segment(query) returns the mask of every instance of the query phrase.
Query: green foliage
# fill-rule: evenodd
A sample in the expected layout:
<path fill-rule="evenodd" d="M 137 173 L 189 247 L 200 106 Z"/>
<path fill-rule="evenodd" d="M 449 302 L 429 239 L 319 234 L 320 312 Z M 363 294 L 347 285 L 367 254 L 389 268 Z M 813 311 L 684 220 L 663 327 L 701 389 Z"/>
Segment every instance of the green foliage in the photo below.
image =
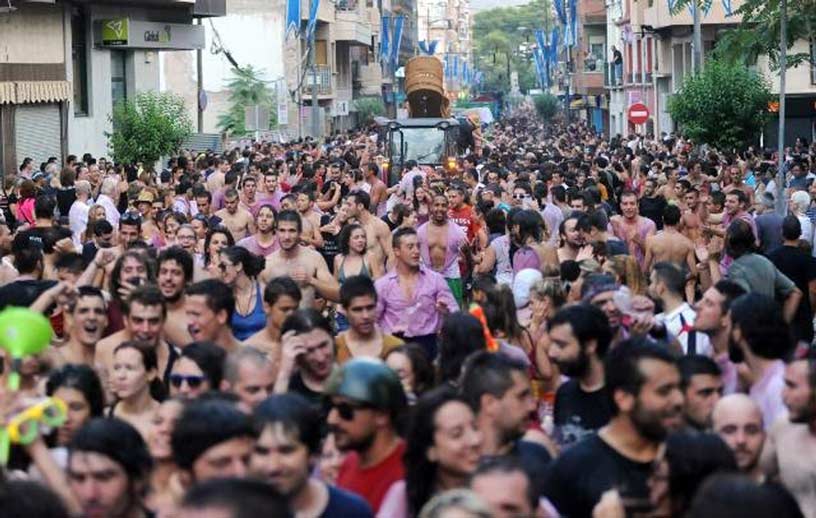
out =
<path fill-rule="evenodd" d="M 769 85 L 763 77 L 740 65 L 714 60 L 708 62 L 703 72 L 698 75 L 687 78 L 678 93 L 672 97 L 669 103 L 669 112 L 684 134 L 699 143 L 706 143 L 722 150 L 741 148 L 750 143 L 757 137 L 768 118 L 768 104 L 772 99 Z"/>
<path fill-rule="evenodd" d="M 734 16 L 741 16 L 741 23 L 735 20 L 736 27 L 726 30 L 715 46 L 716 56 L 720 59 L 743 64 L 754 64 L 759 56 L 768 55 L 772 68 L 778 71 L 780 50 L 781 0 L 745 0 L 734 12 Z M 809 52 L 789 53 L 796 41 L 810 41 L 815 37 L 814 30 L 816 26 L 816 3 L 810 1 L 788 0 L 786 4 L 787 16 L 787 68 L 793 68 L 810 62 Z M 696 1 L 703 10 L 715 0 L 679 0 L 674 6 L 674 13 L 680 12 Z"/>
<path fill-rule="evenodd" d="M 140 162 L 150 167 L 163 156 L 169 155 L 178 151 L 182 143 L 192 133 L 192 124 L 182 98 L 172 93 L 150 91 L 137 93 L 135 98 L 121 101 L 116 104 L 109 119 L 112 123 L 113 131 L 104 133 L 108 139 L 108 146 L 115 161 L 119 163 L 132 164 Z"/>
<path fill-rule="evenodd" d="M 550 30 L 556 24 L 549 0 L 534 0 L 524 6 L 502 7 L 481 11 L 475 15 L 473 27 L 475 66 L 485 74 L 480 89 L 486 91 L 509 91 L 510 87 L 509 73 L 515 70 L 518 74 L 520 90 L 525 91 L 538 87 L 532 55 L 528 51 L 521 52 L 520 48 L 530 47 L 534 42 L 533 30 L 538 29 Z"/>
<path fill-rule="evenodd" d="M 554 117 L 558 112 L 560 103 L 557 97 L 548 93 L 543 93 L 545 94 L 535 95 L 533 99 L 536 111 L 538 114 L 544 121 L 548 121 Z"/>
<path fill-rule="evenodd" d="M 354 100 L 354 107 L 357 113 L 358 124 L 363 125 L 370 123 L 375 116 L 381 116 L 385 114 L 385 106 L 382 99 L 379 97 L 362 97 Z"/>
<path fill-rule="evenodd" d="M 226 132 L 232 136 L 242 136 L 247 134 L 245 123 L 245 108 L 258 105 L 268 108 L 270 116 L 270 128 L 276 126 L 277 122 L 276 98 L 274 93 L 270 88 L 268 82 L 261 78 L 262 70 L 257 70 L 250 65 L 240 69 L 233 69 L 233 75 L 228 84 L 230 106 L 227 112 L 218 116 L 217 126 L 220 131 Z"/>

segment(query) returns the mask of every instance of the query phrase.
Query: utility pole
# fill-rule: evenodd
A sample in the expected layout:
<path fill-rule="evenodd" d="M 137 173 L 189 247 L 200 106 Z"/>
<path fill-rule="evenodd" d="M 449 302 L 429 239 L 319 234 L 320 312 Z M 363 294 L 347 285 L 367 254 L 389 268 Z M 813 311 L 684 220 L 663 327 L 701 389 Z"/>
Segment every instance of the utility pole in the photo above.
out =
<path fill-rule="evenodd" d="M 787 41 L 787 0 L 780 0 L 780 48 L 779 71 L 780 76 L 779 107 L 778 114 L 779 118 L 778 133 L 778 169 L 776 177 L 776 209 L 778 214 L 784 216 L 786 212 L 786 202 L 784 194 L 785 188 L 785 99 L 786 95 Z"/>
<path fill-rule="evenodd" d="M 197 89 L 197 94 L 198 100 L 197 104 L 198 108 L 197 113 L 197 133 L 203 133 L 203 108 L 201 104 L 203 88 L 203 72 L 202 53 L 202 49 L 196 49 Z M 202 26 L 202 19 L 197 17 L 197 24 Z"/>
<path fill-rule="evenodd" d="M 692 71 L 694 75 L 699 74 L 702 69 L 702 39 L 701 30 L 700 5 L 698 0 L 692 0 L 693 29 L 692 56 Z"/>
<path fill-rule="evenodd" d="M 312 128 L 313 138 L 317 141 L 320 131 L 319 120 L 318 89 L 316 59 L 316 40 L 317 20 L 315 20 L 315 24 L 310 36 L 310 46 L 311 48 L 310 59 L 312 78 L 312 97 L 311 101 L 312 105 Z M 312 9 L 312 3 L 319 0 L 310 0 L 310 13 Z"/>

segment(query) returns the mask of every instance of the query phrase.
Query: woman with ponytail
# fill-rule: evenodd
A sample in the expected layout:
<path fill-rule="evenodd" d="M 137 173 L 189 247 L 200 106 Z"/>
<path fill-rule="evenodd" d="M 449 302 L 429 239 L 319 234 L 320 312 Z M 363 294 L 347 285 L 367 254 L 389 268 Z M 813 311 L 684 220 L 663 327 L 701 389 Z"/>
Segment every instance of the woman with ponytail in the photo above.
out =
<path fill-rule="evenodd" d="M 266 317 L 263 307 L 262 290 L 257 278 L 265 266 L 265 259 L 261 256 L 254 255 L 245 248 L 238 246 L 231 246 L 221 250 L 219 267 L 222 281 L 232 288 L 235 299 L 235 309 L 231 321 L 233 333 L 238 340 L 242 341 L 248 338 L 265 327 L 266 323 Z"/>

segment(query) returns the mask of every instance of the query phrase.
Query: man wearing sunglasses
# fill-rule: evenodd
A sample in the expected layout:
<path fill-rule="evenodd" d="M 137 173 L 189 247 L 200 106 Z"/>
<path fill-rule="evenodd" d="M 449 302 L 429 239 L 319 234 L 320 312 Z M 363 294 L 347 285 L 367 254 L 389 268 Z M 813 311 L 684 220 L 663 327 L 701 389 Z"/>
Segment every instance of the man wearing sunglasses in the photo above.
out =
<path fill-rule="evenodd" d="M 326 386 L 331 408 L 328 418 L 329 427 L 334 434 L 337 447 L 342 451 L 349 452 L 340 468 L 337 479 L 337 486 L 362 496 L 376 513 L 390 487 L 405 477 L 402 459 L 406 444 L 398 437 L 395 423 L 407 403 L 398 375 L 378 359 L 358 358 L 350 361 L 334 372 Z"/>

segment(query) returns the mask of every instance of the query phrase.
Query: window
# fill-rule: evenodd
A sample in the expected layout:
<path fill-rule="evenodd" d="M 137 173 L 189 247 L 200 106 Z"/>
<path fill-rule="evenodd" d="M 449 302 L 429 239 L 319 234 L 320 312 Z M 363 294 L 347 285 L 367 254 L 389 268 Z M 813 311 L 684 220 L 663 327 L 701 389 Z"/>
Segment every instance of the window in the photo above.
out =
<path fill-rule="evenodd" d="M 126 52 L 117 50 L 110 51 L 111 59 L 111 80 L 112 104 L 115 106 L 118 102 L 127 98 L 126 81 Z"/>
<path fill-rule="evenodd" d="M 587 72 L 603 72 L 604 68 L 604 60 L 605 54 L 604 43 L 599 43 L 591 42 L 586 56 L 584 62 L 584 70 Z"/>
<path fill-rule="evenodd" d="M 89 112 L 88 91 L 88 62 L 87 35 L 87 19 L 83 9 L 76 7 L 72 10 L 71 24 L 72 44 L 72 69 L 74 97 L 73 99 L 75 116 L 87 116 Z"/>

